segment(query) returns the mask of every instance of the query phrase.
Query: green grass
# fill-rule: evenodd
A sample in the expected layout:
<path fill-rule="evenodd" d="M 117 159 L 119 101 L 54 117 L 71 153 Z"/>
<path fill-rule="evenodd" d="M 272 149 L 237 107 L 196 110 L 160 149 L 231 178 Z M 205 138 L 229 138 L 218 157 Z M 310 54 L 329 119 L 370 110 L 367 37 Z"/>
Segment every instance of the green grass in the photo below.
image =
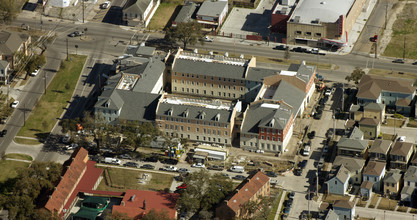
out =
<path fill-rule="evenodd" d="M 158 8 L 151 20 L 149 24 L 148 28 L 152 30 L 164 30 L 164 29 L 170 21 L 174 19 L 180 8 L 179 6 L 183 3 L 183 1 L 177 0 L 167 0 L 163 2 L 162 1 Z"/>
<path fill-rule="evenodd" d="M 327 194 L 329 195 L 325 195 L 322 200 L 325 202 L 332 203 L 334 203 L 334 201 L 339 200 L 349 200 L 350 198 L 349 196 L 345 196 L 337 195 Z"/>
<path fill-rule="evenodd" d="M 373 195 L 372 196 L 371 201 L 368 207 L 371 208 L 375 208 L 377 202 L 380 197 L 380 196 L 375 194 Z"/>
<path fill-rule="evenodd" d="M 87 57 L 79 55 L 71 55 L 72 60 L 64 61 L 60 69 L 56 74 L 54 78 L 47 88 L 47 92 L 42 96 L 27 120 L 25 125 L 20 130 L 17 136 L 21 136 L 39 138 L 44 138 L 51 130 L 58 120 L 67 105 L 67 101 L 70 101 L 83 67 Z M 68 82 L 69 88 L 66 90 L 65 86 Z"/>
<path fill-rule="evenodd" d="M 15 137 L 14 141 L 17 143 L 21 144 L 30 145 L 35 145 L 42 144 L 37 140 L 33 139 L 29 139 L 23 138 Z"/>
<path fill-rule="evenodd" d="M 392 28 L 393 32 L 391 40 L 385 49 L 384 56 L 399 57 L 403 58 L 404 48 L 404 40 L 405 42 L 405 57 L 412 59 L 417 59 L 417 44 L 413 43 L 417 41 L 417 23 L 415 19 L 415 12 L 417 9 L 417 5 L 410 3 L 405 5 L 402 12 L 397 15 L 397 18 Z"/>
<path fill-rule="evenodd" d="M 274 220 L 275 217 L 278 209 L 278 207 L 282 198 L 283 192 L 283 190 L 282 189 L 278 189 L 277 198 L 275 201 L 268 217 L 268 220 Z"/>
<path fill-rule="evenodd" d="M 405 122 L 405 120 L 404 119 L 400 119 L 388 118 L 387 120 L 387 124 L 382 124 L 385 126 L 393 127 L 395 126 L 396 128 L 400 128 Z"/>
<path fill-rule="evenodd" d="M 0 177 L 0 182 L 3 182 L 10 178 L 14 178 L 17 177 L 18 171 L 19 169 L 24 168 L 29 166 L 29 163 L 17 161 L 7 160 L 0 160 L 0 170 L 1 168 Z"/>
<path fill-rule="evenodd" d="M 31 161 L 34 159 L 31 156 L 23 154 L 9 154 L 5 155 L 5 158 L 18 159 Z"/>
<path fill-rule="evenodd" d="M 356 204 L 356 206 L 361 207 L 365 207 L 367 202 L 368 201 L 364 201 L 361 199 L 360 198 Z"/>
<path fill-rule="evenodd" d="M 399 206 L 397 210 L 395 210 L 401 212 L 405 212 L 409 209 L 408 208 L 407 206 Z"/>
<path fill-rule="evenodd" d="M 98 190 L 124 191 L 127 189 L 150 190 L 156 190 L 154 191 L 163 190 L 166 188 L 170 188 L 171 184 L 173 180 L 173 174 L 164 174 L 148 171 L 135 170 L 119 168 L 108 168 L 109 178 L 110 176 L 111 186 L 106 184 L 106 181 L 102 180 L 98 187 Z M 144 172 L 150 175 L 150 180 L 145 184 L 139 184 L 138 182 Z"/>
<path fill-rule="evenodd" d="M 398 202 L 397 200 L 390 200 L 387 198 L 381 198 L 381 200 L 377 207 L 378 209 L 389 210 L 393 211 L 395 208 Z"/>

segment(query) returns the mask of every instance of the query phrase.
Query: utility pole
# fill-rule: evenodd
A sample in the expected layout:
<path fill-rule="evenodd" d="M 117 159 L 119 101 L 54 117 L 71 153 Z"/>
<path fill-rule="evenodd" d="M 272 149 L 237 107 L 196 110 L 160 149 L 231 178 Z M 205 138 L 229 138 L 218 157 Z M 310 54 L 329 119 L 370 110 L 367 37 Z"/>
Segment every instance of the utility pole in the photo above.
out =
<path fill-rule="evenodd" d="M 333 117 L 332 115 L 333 121 L 333 130 L 332 139 L 336 138 L 335 137 L 335 131 L 336 133 L 335 127 L 335 123 L 336 125 L 335 120 L 335 112 L 333 109 Z"/>
<path fill-rule="evenodd" d="M 403 55 L 403 60 L 405 60 L 406 44 L 406 35 L 404 35 L 404 42 Z"/>
<path fill-rule="evenodd" d="M 67 55 L 66 59 L 67 61 L 69 56 L 68 49 L 68 38 L 66 38 L 66 51 Z"/>
<path fill-rule="evenodd" d="M 308 218 L 310 218 L 310 189 L 308 189 Z"/>
<path fill-rule="evenodd" d="M 377 58 L 377 52 L 378 42 L 377 44 L 378 40 L 376 40 L 375 43 L 375 53 L 374 58 Z"/>
<path fill-rule="evenodd" d="M 46 90 L 47 84 L 46 80 L 47 78 L 47 74 L 45 70 L 44 73 L 44 94 L 46 94 Z"/>
<path fill-rule="evenodd" d="M 385 22 L 384 29 L 386 29 L 387 23 L 387 16 L 388 4 L 386 5 L 385 18 Z"/>
<path fill-rule="evenodd" d="M 320 168 L 317 168 L 316 177 L 316 195 L 318 198 L 318 188 L 319 182 L 318 184 L 319 180 L 319 170 L 318 169 Z"/>
<path fill-rule="evenodd" d="M 43 23 L 42 18 L 42 11 L 40 14 L 40 29 L 42 32 L 42 27 Z"/>
<path fill-rule="evenodd" d="M 25 126 L 25 120 L 26 118 L 25 113 L 26 109 L 25 106 L 25 102 L 23 108 L 23 113 L 24 117 L 23 118 L 24 122 L 23 126 Z"/>
<path fill-rule="evenodd" d="M 83 24 L 84 22 L 84 0 L 82 0 L 82 10 L 83 14 L 82 12 L 83 18 L 82 16 L 83 20 Z"/>
<path fill-rule="evenodd" d="M 342 104 L 341 109 L 343 113 L 345 112 L 344 109 L 344 83 L 342 83 Z"/>

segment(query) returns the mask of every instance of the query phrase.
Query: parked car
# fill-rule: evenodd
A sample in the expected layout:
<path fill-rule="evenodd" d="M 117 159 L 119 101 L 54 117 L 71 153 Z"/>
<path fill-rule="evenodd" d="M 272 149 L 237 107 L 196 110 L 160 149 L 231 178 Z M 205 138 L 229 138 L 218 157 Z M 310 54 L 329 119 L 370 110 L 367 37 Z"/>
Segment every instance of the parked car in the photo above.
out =
<path fill-rule="evenodd" d="M 139 168 L 146 169 L 153 169 L 156 167 L 150 164 L 145 164 L 143 165 Z"/>
<path fill-rule="evenodd" d="M 405 142 L 406 138 L 406 136 L 401 136 L 399 137 L 398 137 L 397 141 L 401 142 Z"/>
<path fill-rule="evenodd" d="M 330 96 L 332 94 L 332 90 L 330 89 L 326 89 L 325 94 L 326 96 Z"/>
<path fill-rule="evenodd" d="M 413 65 L 417 65 L 417 61 L 416 61 L 411 64 Z"/>
<path fill-rule="evenodd" d="M 299 162 L 298 166 L 302 169 L 306 166 L 307 162 L 307 160 L 302 160 L 304 161 Z"/>
<path fill-rule="evenodd" d="M 310 146 L 305 146 L 302 154 L 304 156 L 309 156 L 310 154 Z"/>
<path fill-rule="evenodd" d="M 225 173 L 221 173 L 221 175 L 225 177 L 230 179 L 231 178 L 229 174 Z"/>
<path fill-rule="evenodd" d="M 307 135 L 309 139 L 314 139 L 316 132 L 314 131 L 310 131 L 312 132 L 308 133 L 308 135 Z"/>
<path fill-rule="evenodd" d="M 328 153 L 329 149 L 329 146 L 327 145 L 325 145 L 323 149 L 323 153 L 325 154 Z"/>
<path fill-rule="evenodd" d="M 128 154 L 121 154 L 123 155 L 119 155 L 118 158 L 123 159 L 129 159 L 129 160 L 133 158 Z"/>
<path fill-rule="evenodd" d="M 158 162 L 158 157 L 154 156 L 149 157 L 145 158 L 145 160 L 143 161 L 148 162 Z"/>
<path fill-rule="evenodd" d="M 188 173 L 191 171 L 185 168 L 179 168 L 178 171 L 180 173 Z"/>
<path fill-rule="evenodd" d="M 314 115 L 314 119 L 319 120 L 320 120 L 322 116 L 322 112 L 320 111 L 316 112 L 316 114 Z"/>
<path fill-rule="evenodd" d="M 39 69 L 34 70 L 30 75 L 32 76 L 36 76 L 39 72 Z"/>
<path fill-rule="evenodd" d="M 161 160 L 161 163 L 166 164 L 173 165 L 177 165 L 178 164 L 178 160 L 174 159 L 164 159 L 166 160 Z"/>
<path fill-rule="evenodd" d="M 290 192 L 289 194 L 288 192 L 288 198 L 292 200 L 293 198 L 294 200 L 295 193 L 294 192 Z"/>
<path fill-rule="evenodd" d="M 177 172 L 178 170 L 178 168 L 173 166 L 165 166 L 161 168 L 165 171 L 173 172 Z"/>
<path fill-rule="evenodd" d="M 110 1 L 105 1 L 107 2 L 102 3 L 100 6 L 101 9 L 105 9 L 109 8 L 111 4 Z"/>
<path fill-rule="evenodd" d="M 79 32 L 80 31 L 75 31 L 67 35 L 70 37 L 76 37 L 84 35 L 84 32 L 83 31 Z"/>
<path fill-rule="evenodd" d="M 264 152 L 264 150 L 262 150 L 258 149 L 257 151 L 256 149 L 256 153 L 260 153 L 263 154 Z"/>
<path fill-rule="evenodd" d="M 246 179 L 246 177 L 242 175 L 237 175 L 231 178 L 237 180 L 242 180 Z"/>
<path fill-rule="evenodd" d="M 268 171 L 266 174 L 267 176 L 272 177 L 277 177 L 278 175 L 278 174 L 272 171 Z"/>
<path fill-rule="evenodd" d="M 137 168 L 140 166 L 135 162 L 125 162 L 127 163 L 123 164 L 123 166 L 128 167 L 133 167 Z"/>
<path fill-rule="evenodd" d="M 214 165 L 209 167 L 206 169 L 213 170 L 222 171 L 225 169 L 223 168 L 225 167 L 221 166 Z"/>
<path fill-rule="evenodd" d="M 405 63 L 403 59 L 396 59 L 391 62 L 396 63 L 401 63 L 401 64 Z"/>
<path fill-rule="evenodd" d="M 205 42 L 213 42 L 213 38 L 208 37 L 210 36 L 205 36 L 204 39 Z"/>
<path fill-rule="evenodd" d="M 7 130 L 5 129 L 0 132 L 0 137 L 4 137 L 7 133 Z"/>
<path fill-rule="evenodd" d="M 279 45 L 272 48 L 275 50 L 285 50 L 289 47 L 284 45 L 283 45 Z"/>
<path fill-rule="evenodd" d="M 205 168 L 205 165 L 201 163 L 194 163 L 192 166 L 192 167 L 197 168 Z"/>
<path fill-rule="evenodd" d="M 299 176 L 301 176 L 302 172 L 302 169 L 298 168 L 294 169 L 294 175 Z"/>
<path fill-rule="evenodd" d="M 66 150 L 70 150 L 74 149 L 78 147 L 78 144 L 74 143 L 71 144 L 66 146 L 65 148 Z"/>
<path fill-rule="evenodd" d="M 19 106 L 19 101 L 15 101 L 11 103 L 11 107 L 13 108 L 17 108 L 18 104 Z"/>

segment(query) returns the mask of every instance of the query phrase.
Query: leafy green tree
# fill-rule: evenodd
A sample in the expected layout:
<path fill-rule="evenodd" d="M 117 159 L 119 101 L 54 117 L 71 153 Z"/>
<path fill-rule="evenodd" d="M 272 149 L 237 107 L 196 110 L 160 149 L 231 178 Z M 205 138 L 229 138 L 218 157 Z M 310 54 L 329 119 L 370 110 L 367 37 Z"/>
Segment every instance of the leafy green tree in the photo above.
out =
<path fill-rule="evenodd" d="M 365 72 L 361 69 L 358 67 L 357 66 L 353 72 L 352 72 L 350 76 L 346 76 L 346 78 L 345 78 L 348 82 L 352 81 L 356 84 L 358 84 L 360 80 L 363 76 L 364 74 L 365 76 Z"/>
<path fill-rule="evenodd" d="M 8 24 L 17 17 L 18 9 L 16 5 L 18 5 L 18 3 L 14 0 L 0 0 L 0 18 L 2 22 Z"/>
<path fill-rule="evenodd" d="M 179 41 L 183 43 L 183 48 L 186 49 L 187 44 L 193 45 L 197 43 L 200 38 L 201 40 L 203 36 L 202 33 L 202 28 L 200 24 L 196 22 L 190 22 L 186 23 L 179 23 L 176 27 L 172 27 L 168 29 L 167 29 L 165 37 L 166 40 L 170 42 L 174 42 Z M 202 45 L 205 41 L 201 41 Z"/>
<path fill-rule="evenodd" d="M 159 212 L 158 213 L 155 209 L 151 209 L 145 216 L 140 219 L 145 220 L 172 220 L 169 217 L 168 211 L 167 210 L 163 210 Z"/>
<path fill-rule="evenodd" d="M 27 78 L 27 76 L 35 70 L 42 66 L 46 63 L 46 59 L 45 55 L 41 54 L 42 55 L 35 55 L 30 58 L 26 66 L 25 65 L 26 76 L 25 78 Z"/>

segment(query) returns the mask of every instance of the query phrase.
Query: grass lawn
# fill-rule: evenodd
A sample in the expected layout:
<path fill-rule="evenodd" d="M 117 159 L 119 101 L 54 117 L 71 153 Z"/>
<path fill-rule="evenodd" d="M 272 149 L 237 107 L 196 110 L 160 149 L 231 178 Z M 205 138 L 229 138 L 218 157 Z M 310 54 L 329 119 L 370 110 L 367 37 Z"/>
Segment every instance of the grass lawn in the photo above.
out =
<path fill-rule="evenodd" d="M 417 78 L 415 74 L 414 73 L 404 72 L 400 72 L 388 70 L 375 69 L 371 69 L 368 74 L 382 76 L 386 77 L 399 78 L 403 78 L 412 80 L 416 80 Z"/>
<path fill-rule="evenodd" d="M 368 201 L 364 201 L 361 199 L 360 198 L 356 204 L 356 206 L 361 207 L 365 207 L 367 202 Z"/>
<path fill-rule="evenodd" d="M 29 163 L 16 161 L 8 160 L 0 160 L 0 165 L 1 169 L 0 176 L 0 182 L 4 182 L 6 180 L 10 178 L 14 178 L 16 177 L 18 173 L 17 173 L 20 168 L 24 168 L 29 166 Z"/>
<path fill-rule="evenodd" d="M 403 119 L 399 119 L 389 118 L 385 121 L 387 121 L 387 124 L 383 124 L 383 126 L 395 127 L 394 126 L 397 128 L 401 127 L 404 124 L 405 120 Z"/>
<path fill-rule="evenodd" d="M 406 44 L 405 57 L 411 59 L 417 59 L 417 44 L 413 43 L 417 41 L 417 23 L 415 19 L 415 12 L 417 9 L 417 5 L 409 3 L 405 5 L 402 12 L 397 15 L 397 18 L 393 26 L 393 31 L 391 40 L 386 49 L 383 55 L 388 56 L 402 58 L 404 50 L 404 39 Z"/>
<path fill-rule="evenodd" d="M 391 140 L 392 141 L 394 137 L 394 135 L 390 134 L 388 134 L 382 133 L 382 139 L 385 140 Z"/>
<path fill-rule="evenodd" d="M 349 200 L 350 198 L 349 196 L 333 195 L 325 195 L 323 199 L 321 199 L 325 202 L 332 203 L 334 203 L 335 200 Z"/>
<path fill-rule="evenodd" d="M 283 192 L 282 188 L 278 189 L 277 198 L 275 201 L 275 202 L 272 207 L 271 211 L 268 217 L 268 220 L 274 220 L 276 214 L 278 209 L 279 204 L 282 198 Z"/>
<path fill-rule="evenodd" d="M 34 159 L 31 156 L 23 154 L 8 154 L 4 156 L 6 157 L 4 158 L 9 158 L 18 159 L 31 161 Z"/>
<path fill-rule="evenodd" d="M 283 210 L 284 212 L 285 205 L 284 205 L 286 200 L 288 200 L 288 195 L 287 197 L 288 193 L 287 192 L 283 192 L 282 196 L 283 200 L 283 201 L 280 212 L 278 220 L 279 219 L 283 219 L 284 215 Z"/>
<path fill-rule="evenodd" d="M 406 125 L 409 127 L 417 127 L 417 120 L 414 120 L 414 118 L 410 118 L 409 123 Z"/>
<path fill-rule="evenodd" d="M 99 185 L 98 190 L 124 191 L 127 189 L 150 190 L 158 191 L 166 188 L 170 188 L 174 176 L 170 174 L 164 174 L 131 169 L 115 168 L 108 168 L 110 180 L 112 184 L 112 186 L 107 185 L 105 180 L 103 179 Z M 145 172 L 150 175 L 150 180 L 145 184 L 139 184 L 139 180 Z"/>
<path fill-rule="evenodd" d="M 23 138 L 15 137 L 14 141 L 21 144 L 30 145 L 37 145 L 41 143 L 38 140 L 32 139 Z"/>
<path fill-rule="evenodd" d="M 413 208 L 411 208 L 410 211 L 410 213 L 417 214 L 417 209 Z"/>
<path fill-rule="evenodd" d="M 397 210 L 398 211 L 402 212 L 406 212 L 407 211 L 409 207 L 405 206 L 399 206 Z"/>
<path fill-rule="evenodd" d="M 38 138 L 44 138 L 51 130 L 58 120 L 68 103 L 67 103 L 71 98 L 82 69 L 87 57 L 79 55 L 71 55 L 72 60 L 63 61 L 63 65 L 57 73 L 52 81 L 49 85 L 46 92 L 40 99 L 29 117 L 26 121 L 26 125 L 20 129 L 18 136 L 22 136 Z"/>
<path fill-rule="evenodd" d="M 166 0 L 162 2 L 161 3 L 151 20 L 149 24 L 149 28 L 152 30 L 164 30 L 164 29 L 171 20 L 175 19 L 175 17 L 178 13 L 180 9 L 180 5 L 184 2 L 183 1 L 177 0 Z"/>
<path fill-rule="evenodd" d="M 377 208 L 380 209 L 389 210 L 393 210 L 391 211 L 395 210 L 395 208 L 397 204 L 398 201 L 396 200 L 390 200 L 387 198 L 381 198 L 381 200 Z"/>
<path fill-rule="evenodd" d="M 377 202 L 380 197 L 380 196 L 374 194 L 373 196 L 372 194 L 371 202 L 368 207 L 371 208 L 375 208 Z"/>

